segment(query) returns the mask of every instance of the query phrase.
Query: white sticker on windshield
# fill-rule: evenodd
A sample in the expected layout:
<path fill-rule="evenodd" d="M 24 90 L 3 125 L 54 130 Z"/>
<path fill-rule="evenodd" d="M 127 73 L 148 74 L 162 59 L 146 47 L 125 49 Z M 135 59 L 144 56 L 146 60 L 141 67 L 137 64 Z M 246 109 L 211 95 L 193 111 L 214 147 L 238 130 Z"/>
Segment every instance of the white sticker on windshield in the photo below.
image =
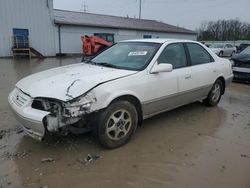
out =
<path fill-rule="evenodd" d="M 130 56 L 143 56 L 147 55 L 148 52 L 146 51 L 133 51 L 135 52 L 131 52 L 127 55 Z"/>

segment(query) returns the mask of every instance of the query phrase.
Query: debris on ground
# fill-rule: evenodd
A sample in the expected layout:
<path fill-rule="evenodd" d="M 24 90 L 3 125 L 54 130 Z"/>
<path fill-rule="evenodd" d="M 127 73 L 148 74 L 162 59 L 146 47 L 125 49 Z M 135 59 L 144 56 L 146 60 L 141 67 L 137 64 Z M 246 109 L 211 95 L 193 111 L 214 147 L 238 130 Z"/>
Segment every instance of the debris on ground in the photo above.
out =
<path fill-rule="evenodd" d="M 25 158 L 28 154 L 29 156 L 30 152 L 25 150 L 24 151 L 11 153 L 10 152 L 6 152 L 2 155 L 2 159 L 8 160 L 12 160 L 16 159 Z"/>
<path fill-rule="evenodd" d="M 47 163 L 54 162 L 56 161 L 52 158 L 48 157 L 49 158 L 42 158 L 41 161 L 43 163 Z"/>
<path fill-rule="evenodd" d="M 220 171 L 223 172 L 226 168 L 226 166 L 224 165 L 222 165 Z"/>
<path fill-rule="evenodd" d="M 174 150 L 175 149 L 171 148 L 170 147 L 169 152 L 174 152 Z"/>
<path fill-rule="evenodd" d="M 0 130 L 0 141 L 2 139 L 8 135 L 8 136 L 12 134 L 12 133 L 16 133 L 19 134 L 23 132 L 23 129 L 21 128 L 15 128 L 17 129 L 12 129 Z"/>
<path fill-rule="evenodd" d="M 0 139 L 1 139 L 6 135 L 7 131 L 8 130 L 0 130 Z"/>
<path fill-rule="evenodd" d="M 241 154 L 240 156 L 244 158 L 250 158 L 250 156 L 245 154 Z"/>
<path fill-rule="evenodd" d="M 134 168 L 138 168 L 138 165 L 134 164 L 131 166 Z"/>
<path fill-rule="evenodd" d="M 99 159 L 100 159 L 103 157 L 98 155 L 93 154 L 89 154 L 83 159 L 78 159 L 79 162 L 85 165 L 88 165 L 93 163 Z"/>
<path fill-rule="evenodd" d="M 237 118 L 240 114 L 238 113 L 233 113 L 232 116 L 233 121 L 236 117 Z"/>
<path fill-rule="evenodd" d="M 48 188 L 48 185 L 44 186 L 39 187 L 41 188 Z"/>

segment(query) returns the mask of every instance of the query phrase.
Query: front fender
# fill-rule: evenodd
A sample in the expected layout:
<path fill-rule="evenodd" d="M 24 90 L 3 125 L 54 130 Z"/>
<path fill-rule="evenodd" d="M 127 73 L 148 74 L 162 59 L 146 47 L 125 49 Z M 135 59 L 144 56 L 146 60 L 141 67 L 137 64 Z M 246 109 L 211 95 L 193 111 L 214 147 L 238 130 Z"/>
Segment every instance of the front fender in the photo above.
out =
<path fill-rule="evenodd" d="M 140 98 L 135 92 L 128 90 L 120 90 L 122 91 L 115 92 L 111 92 L 107 94 L 104 94 L 100 96 L 97 96 L 97 101 L 93 104 L 93 108 L 91 108 L 95 111 L 96 111 L 106 108 L 110 105 L 111 102 L 120 97 L 129 95 L 134 97 L 138 99 L 140 102 Z"/>

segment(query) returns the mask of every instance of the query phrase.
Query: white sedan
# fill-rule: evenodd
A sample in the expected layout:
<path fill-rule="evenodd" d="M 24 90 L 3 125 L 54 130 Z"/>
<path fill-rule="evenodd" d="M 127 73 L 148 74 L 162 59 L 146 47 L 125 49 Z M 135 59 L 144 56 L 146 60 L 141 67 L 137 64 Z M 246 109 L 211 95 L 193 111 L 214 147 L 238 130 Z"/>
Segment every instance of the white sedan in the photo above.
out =
<path fill-rule="evenodd" d="M 216 54 L 221 57 L 226 56 L 233 56 L 237 51 L 236 47 L 232 46 L 234 45 L 223 43 L 214 43 L 210 45 L 209 48 Z"/>
<path fill-rule="evenodd" d="M 115 148 L 123 145 L 129 141 L 136 130 L 138 124 L 143 120 L 155 115 L 195 101 L 203 101 L 206 105 L 213 106 L 217 105 L 225 91 L 225 87 L 232 81 L 233 77 L 230 60 L 220 58 L 210 51 L 206 46 L 194 41 L 163 39 L 144 39 L 142 40 L 133 40 L 120 42 L 111 47 L 94 58 L 90 61 L 63 67 L 52 69 L 31 75 L 21 80 L 17 83 L 15 88 L 10 94 L 8 100 L 13 113 L 27 134 L 34 138 L 41 140 L 48 134 L 69 132 L 78 133 L 93 130 L 101 144 L 108 148 Z"/>

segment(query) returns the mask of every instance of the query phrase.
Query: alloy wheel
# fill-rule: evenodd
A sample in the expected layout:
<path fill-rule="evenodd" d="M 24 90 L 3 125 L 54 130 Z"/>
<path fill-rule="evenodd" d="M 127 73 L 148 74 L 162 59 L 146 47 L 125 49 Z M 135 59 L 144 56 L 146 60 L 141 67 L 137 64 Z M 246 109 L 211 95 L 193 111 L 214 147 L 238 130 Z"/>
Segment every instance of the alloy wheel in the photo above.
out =
<path fill-rule="evenodd" d="M 217 82 L 214 86 L 213 90 L 212 91 L 212 96 L 211 97 L 214 102 L 217 102 L 219 100 L 221 93 L 221 88 L 219 84 Z"/>
<path fill-rule="evenodd" d="M 127 135 L 131 128 L 132 122 L 131 114 L 126 110 L 121 109 L 123 110 L 118 110 L 113 113 L 109 118 L 106 125 L 106 133 L 110 140 L 119 140 L 123 138 Z"/>

